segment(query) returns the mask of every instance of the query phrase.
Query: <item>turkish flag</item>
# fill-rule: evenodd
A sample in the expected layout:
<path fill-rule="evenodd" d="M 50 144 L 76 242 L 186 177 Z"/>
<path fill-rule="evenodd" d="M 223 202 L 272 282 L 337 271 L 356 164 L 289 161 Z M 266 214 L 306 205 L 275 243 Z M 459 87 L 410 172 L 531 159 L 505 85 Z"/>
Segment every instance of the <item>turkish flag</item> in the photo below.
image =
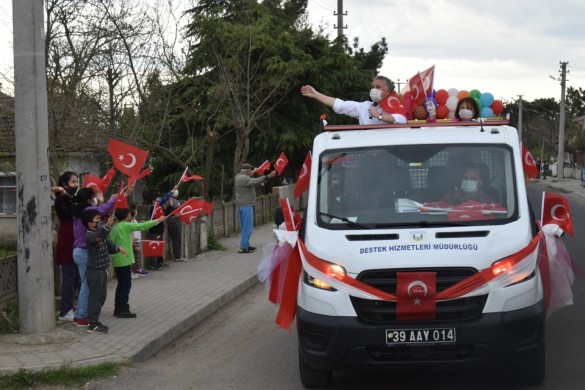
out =
<path fill-rule="evenodd" d="M 115 167 L 111 167 L 101 180 L 102 180 L 101 186 L 100 188 L 102 192 L 106 192 L 107 189 L 115 175 L 116 171 Z"/>
<path fill-rule="evenodd" d="M 90 174 L 86 174 L 83 178 L 83 188 L 93 188 L 95 192 L 100 191 L 102 191 L 103 182 L 100 178 Z"/>
<path fill-rule="evenodd" d="M 290 205 L 288 198 L 280 199 L 280 206 L 282 210 L 285 221 L 286 231 L 299 231 L 302 219 Z"/>
<path fill-rule="evenodd" d="M 309 151 L 306 156 L 303 166 L 295 184 L 293 192 L 294 199 L 296 199 L 303 193 L 309 190 L 310 179 L 310 175 L 312 162 L 311 152 Z"/>
<path fill-rule="evenodd" d="M 410 78 L 408 84 L 401 91 L 401 95 L 405 95 L 410 90 L 410 103 L 413 108 L 422 104 L 426 97 L 431 97 L 434 80 L 434 71 L 435 65 L 427 69 L 422 72 L 418 72 L 417 74 Z"/>
<path fill-rule="evenodd" d="M 403 105 L 395 91 L 394 91 L 386 97 L 380 101 L 380 106 L 385 113 L 392 114 L 398 114 L 402 115 L 406 117 L 407 114 Z"/>
<path fill-rule="evenodd" d="M 164 257 L 165 241 L 150 240 L 143 240 L 143 257 Z"/>
<path fill-rule="evenodd" d="M 139 175 L 140 171 L 148 156 L 148 152 L 131 145 L 126 144 L 110 137 L 108 148 L 107 149 L 113 159 L 113 163 L 117 170 L 130 177 L 135 177 Z"/>
<path fill-rule="evenodd" d="M 145 170 L 141 172 L 141 173 L 134 177 L 131 177 L 129 180 L 129 185 L 133 184 L 137 181 L 143 178 L 152 173 L 152 170 L 150 169 L 145 169 Z"/>
<path fill-rule="evenodd" d="M 270 169 L 270 163 L 267 159 L 261 166 L 256 169 L 256 174 L 257 172 L 260 176 L 261 175 L 267 170 Z"/>
<path fill-rule="evenodd" d="M 430 320 L 435 319 L 436 311 L 436 272 L 397 272 L 396 311 L 396 319 L 405 321 L 414 320 Z"/>
<path fill-rule="evenodd" d="M 538 178 L 539 174 L 539 171 L 537 167 L 534 159 L 532 155 L 523 143 L 522 145 L 522 153 L 523 159 L 522 159 L 524 174 L 530 178 Z"/>
<path fill-rule="evenodd" d="M 191 176 L 187 175 L 188 167 L 186 167 L 181 177 L 180 182 L 187 182 L 191 180 L 203 180 L 202 176 L 196 175 Z"/>
<path fill-rule="evenodd" d="M 197 218 L 201 213 L 202 215 L 202 210 L 195 198 L 190 198 L 185 202 L 177 208 L 170 213 L 169 216 L 175 215 L 180 218 L 183 223 L 188 224 L 193 220 Z"/>
<path fill-rule="evenodd" d="M 574 233 L 572 221 L 570 215 L 570 208 L 567 199 L 562 195 L 555 193 L 543 192 L 543 197 L 541 213 L 541 217 L 542 225 L 551 224 L 556 224 L 562 229 L 574 238 Z"/>
<path fill-rule="evenodd" d="M 115 209 L 118 209 L 129 208 L 128 203 L 126 197 L 124 193 L 124 184 L 121 180 L 118 194 L 116 198 Z"/>
<path fill-rule="evenodd" d="M 277 160 L 274 164 L 274 167 L 278 174 L 279 175 L 281 175 L 287 165 L 289 161 L 287 157 L 284 152 L 283 153 L 282 151 Z"/>
<path fill-rule="evenodd" d="M 154 206 L 153 211 L 151 218 L 152 219 L 157 219 L 160 217 L 165 215 L 163 210 L 159 202 L 156 202 Z"/>

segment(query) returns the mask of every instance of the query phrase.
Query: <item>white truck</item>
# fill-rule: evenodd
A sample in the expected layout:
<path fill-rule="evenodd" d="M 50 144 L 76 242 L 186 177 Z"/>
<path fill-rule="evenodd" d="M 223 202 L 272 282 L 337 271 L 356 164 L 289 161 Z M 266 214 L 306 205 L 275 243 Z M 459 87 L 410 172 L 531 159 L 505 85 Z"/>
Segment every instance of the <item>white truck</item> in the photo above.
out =
<path fill-rule="evenodd" d="M 530 246 L 538 235 L 538 228 L 526 192 L 521 150 L 516 129 L 501 121 L 428 124 L 424 122 L 382 126 L 329 126 L 314 138 L 309 196 L 300 235 L 304 265 L 309 256 L 339 274 L 334 285 L 306 265 L 299 281 L 296 324 L 298 333 L 300 374 L 303 385 L 308 388 L 328 386 L 335 370 L 362 368 L 401 370 L 438 370 L 496 366 L 509 368 L 518 383 L 537 385 L 543 381 L 545 374 L 545 308 L 542 282 L 536 262 L 537 250 Z M 480 280 L 487 273 L 514 273 L 498 284 Z M 522 269 L 512 266 L 509 259 L 522 261 Z M 474 281 L 474 288 L 460 289 L 469 281 Z"/>

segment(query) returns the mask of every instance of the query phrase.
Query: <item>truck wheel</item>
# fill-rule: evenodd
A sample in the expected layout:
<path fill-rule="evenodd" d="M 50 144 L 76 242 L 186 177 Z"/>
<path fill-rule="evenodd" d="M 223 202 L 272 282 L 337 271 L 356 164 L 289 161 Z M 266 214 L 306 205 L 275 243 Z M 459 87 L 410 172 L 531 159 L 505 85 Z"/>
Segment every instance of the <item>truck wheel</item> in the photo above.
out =
<path fill-rule="evenodd" d="M 545 349 L 544 340 L 542 340 L 541 345 L 537 351 L 537 357 L 535 361 L 528 365 L 515 366 L 513 373 L 515 382 L 519 384 L 533 386 L 540 385 L 544 381 L 545 375 Z"/>
<path fill-rule="evenodd" d="M 331 383 L 332 377 L 332 371 L 314 369 L 307 364 L 301 356 L 299 351 L 299 366 L 301 382 L 305 388 L 320 388 L 327 387 Z"/>

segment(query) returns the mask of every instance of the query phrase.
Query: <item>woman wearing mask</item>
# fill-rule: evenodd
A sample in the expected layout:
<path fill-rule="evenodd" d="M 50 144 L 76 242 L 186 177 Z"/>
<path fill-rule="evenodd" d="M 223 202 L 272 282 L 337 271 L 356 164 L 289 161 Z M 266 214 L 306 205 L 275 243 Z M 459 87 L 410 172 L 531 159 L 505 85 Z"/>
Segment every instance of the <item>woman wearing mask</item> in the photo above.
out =
<path fill-rule="evenodd" d="M 345 101 L 340 99 L 325 95 L 317 91 L 314 87 L 307 85 L 301 87 L 301 95 L 312 98 L 333 109 L 335 113 L 347 115 L 358 119 L 360 125 L 369 124 L 402 124 L 407 123 L 406 114 L 402 106 L 389 106 L 393 112 L 384 112 L 378 103 L 394 92 L 394 84 L 391 80 L 384 76 L 376 76 L 372 82 L 370 92 L 371 101 L 358 102 L 352 101 Z"/>
<path fill-rule="evenodd" d="M 479 203 L 490 204 L 497 203 L 491 197 L 482 190 L 483 182 L 481 174 L 481 169 L 477 166 L 472 164 L 464 170 L 461 180 L 461 184 L 457 190 L 450 193 L 446 194 L 442 201 L 455 205 L 468 201 L 474 201 Z"/>
<path fill-rule="evenodd" d="M 463 122 L 468 121 L 477 120 L 479 115 L 479 107 L 477 102 L 473 97 L 468 96 L 459 100 L 455 112 L 455 117 L 452 122 Z"/>
<path fill-rule="evenodd" d="M 79 183 L 77 174 L 71 171 L 67 171 L 59 176 L 57 186 L 51 187 L 51 191 L 56 194 L 55 203 L 55 209 L 59 222 L 57 233 L 57 241 L 54 256 L 54 263 L 59 265 L 61 274 L 61 298 L 58 319 L 62 321 L 73 321 L 74 317 L 73 303 L 74 299 L 75 289 L 79 282 L 79 276 L 77 267 L 73 259 L 73 244 L 74 240 L 73 227 L 73 214 L 76 203 L 75 198 Z"/>

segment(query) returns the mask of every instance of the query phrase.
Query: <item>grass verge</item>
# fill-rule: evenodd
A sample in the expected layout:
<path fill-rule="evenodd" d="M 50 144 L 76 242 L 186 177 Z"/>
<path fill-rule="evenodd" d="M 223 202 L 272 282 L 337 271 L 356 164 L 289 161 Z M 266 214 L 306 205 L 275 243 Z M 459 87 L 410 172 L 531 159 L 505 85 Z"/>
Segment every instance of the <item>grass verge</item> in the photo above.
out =
<path fill-rule="evenodd" d="M 39 386 L 82 386 L 91 380 L 102 379 L 116 375 L 122 365 L 128 365 L 131 363 L 115 363 L 107 362 L 98 365 L 85 367 L 72 367 L 65 365 L 57 369 L 38 371 L 31 371 L 23 369 L 18 370 L 15 374 L 10 375 L 0 376 L 0 389 L 30 389 Z"/>

